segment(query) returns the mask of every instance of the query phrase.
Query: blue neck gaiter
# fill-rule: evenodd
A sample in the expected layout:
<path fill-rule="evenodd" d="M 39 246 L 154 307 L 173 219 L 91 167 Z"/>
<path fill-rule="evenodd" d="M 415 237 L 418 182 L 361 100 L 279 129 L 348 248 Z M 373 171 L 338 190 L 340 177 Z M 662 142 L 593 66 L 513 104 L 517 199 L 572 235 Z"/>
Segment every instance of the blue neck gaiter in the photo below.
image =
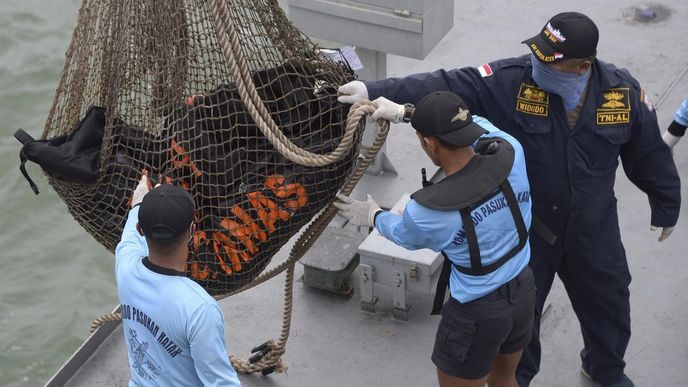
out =
<path fill-rule="evenodd" d="M 570 111 L 575 109 L 586 86 L 587 80 L 590 74 L 590 70 L 581 75 L 557 71 L 539 60 L 531 53 L 532 72 L 532 76 L 536 83 L 545 91 L 559 95 L 563 100 L 566 111 Z"/>

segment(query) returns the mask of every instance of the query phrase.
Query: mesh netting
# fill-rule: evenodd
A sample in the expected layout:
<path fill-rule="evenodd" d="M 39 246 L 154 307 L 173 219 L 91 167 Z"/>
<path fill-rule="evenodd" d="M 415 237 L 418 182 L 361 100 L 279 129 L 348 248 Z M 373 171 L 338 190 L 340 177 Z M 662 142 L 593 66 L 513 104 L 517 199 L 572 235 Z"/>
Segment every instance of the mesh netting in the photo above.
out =
<path fill-rule="evenodd" d="M 84 0 L 43 137 L 48 139 L 69 133 L 92 105 L 105 107 L 106 123 L 100 156 L 99 177 L 94 184 L 72 184 L 52 177 L 50 181 L 77 221 L 111 252 L 120 238 L 129 208 L 129 200 L 144 168 L 151 178 L 186 188 L 197 202 L 196 231 L 191 244 L 186 273 L 212 294 L 227 293 L 249 282 L 262 271 L 279 248 L 330 201 L 349 174 L 358 153 L 359 130 L 344 141 L 348 105 L 337 104 L 336 87 L 352 78 L 347 66 L 319 57 L 315 46 L 288 21 L 275 0 Z M 334 157 L 326 158 L 308 154 L 327 155 L 336 150 Z"/>

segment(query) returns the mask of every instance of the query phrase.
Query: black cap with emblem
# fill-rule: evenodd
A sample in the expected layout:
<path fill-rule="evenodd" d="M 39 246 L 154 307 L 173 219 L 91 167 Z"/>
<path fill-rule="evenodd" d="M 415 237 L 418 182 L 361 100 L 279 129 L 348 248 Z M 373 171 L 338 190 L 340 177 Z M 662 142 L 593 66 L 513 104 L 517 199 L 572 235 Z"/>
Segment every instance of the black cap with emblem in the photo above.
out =
<path fill-rule="evenodd" d="M 451 145 L 462 147 L 469 146 L 479 139 L 487 131 L 474 122 L 466 103 L 456 94 L 444 91 L 438 91 L 430 94 L 422 98 L 416 106 L 411 122 L 412 127 L 422 134 L 436 137 Z"/>
<path fill-rule="evenodd" d="M 538 59 L 543 62 L 549 63 L 556 62 L 570 58 L 587 58 L 596 54 L 596 49 L 599 39 L 599 32 L 595 24 L 590 18 L 583 14 L 576 12 L 564 12 L 556 15 L 550 19 L 539 34 L 522 42 L 527 45 Z"/>

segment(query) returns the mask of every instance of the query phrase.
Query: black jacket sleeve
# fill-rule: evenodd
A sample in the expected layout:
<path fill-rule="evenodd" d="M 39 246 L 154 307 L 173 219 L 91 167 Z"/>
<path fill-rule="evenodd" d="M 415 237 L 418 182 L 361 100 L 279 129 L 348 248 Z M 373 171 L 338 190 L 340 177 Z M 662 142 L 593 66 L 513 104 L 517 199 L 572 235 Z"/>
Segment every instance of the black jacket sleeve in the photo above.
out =
<path fill-rule="evenodd" d="M 432 72 L 415 74 L 400 78 L 390 78 L 378 81 L 365 81 L 370 101 L 383 96 L 397 103 L 408 103 L 417 104 L 421 98 L 433 92 L 440 91 L 451 91 L 462 97 L 473 114 L 486 116 L 484 106 L 488 106 L 492 103 L 491 96 L 478 70 L 474 68 L 467 67 L 462 69 L 446 70 L 442 69 Z"/>
<path fill-rule="evenodd" d="M 676 224 L 679 215 L 681 199 L 679 176 L 670 150 L 661 137 L 655 111 L 650 109 L 640 101 L 639 90 L 633 88 L 632 103 L 636 104 L 631 129 L 631 140 L 621 147 L 621 158 L 626 175 L 636 186 L 648 195 L 649 202 L 651 209 L 651 224 L 660 227 L 670 227 Z"/>
<path fill-rule="evenodd" d="M 424 96 L 436 91 L 451 91 L 461 96 L 468 106 L 472 114 L 476 114 L 487 118 L 494 123 L 500 122 L 503 115 L 514 111 L 513 99 L 525 74 L 530 66 L 529 55 L 519 57 L 503 59 L 480 66 L 481 70 L 471 67 L 449 70 L 441 69 L 433 72 L 416 74 L 400 78 L 390 78 L 383 80 L 365 82 L 371 100 L 383 96 L 397 103 L 411 103 L 416 104 Z"/>

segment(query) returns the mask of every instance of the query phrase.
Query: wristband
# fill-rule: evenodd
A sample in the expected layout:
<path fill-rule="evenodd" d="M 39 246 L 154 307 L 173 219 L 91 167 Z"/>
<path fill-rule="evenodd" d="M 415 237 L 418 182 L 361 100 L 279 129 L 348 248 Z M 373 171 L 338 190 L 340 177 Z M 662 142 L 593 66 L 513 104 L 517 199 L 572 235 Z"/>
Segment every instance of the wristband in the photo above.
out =
<path fill-rule="evenodd" d="M 672 122 L 668 128 L 667 131 L 673 135 L 677 137 L 680 137 L 684 136 L 687 127 L 680 124 L 675 121 L 672 121 Z"/>

